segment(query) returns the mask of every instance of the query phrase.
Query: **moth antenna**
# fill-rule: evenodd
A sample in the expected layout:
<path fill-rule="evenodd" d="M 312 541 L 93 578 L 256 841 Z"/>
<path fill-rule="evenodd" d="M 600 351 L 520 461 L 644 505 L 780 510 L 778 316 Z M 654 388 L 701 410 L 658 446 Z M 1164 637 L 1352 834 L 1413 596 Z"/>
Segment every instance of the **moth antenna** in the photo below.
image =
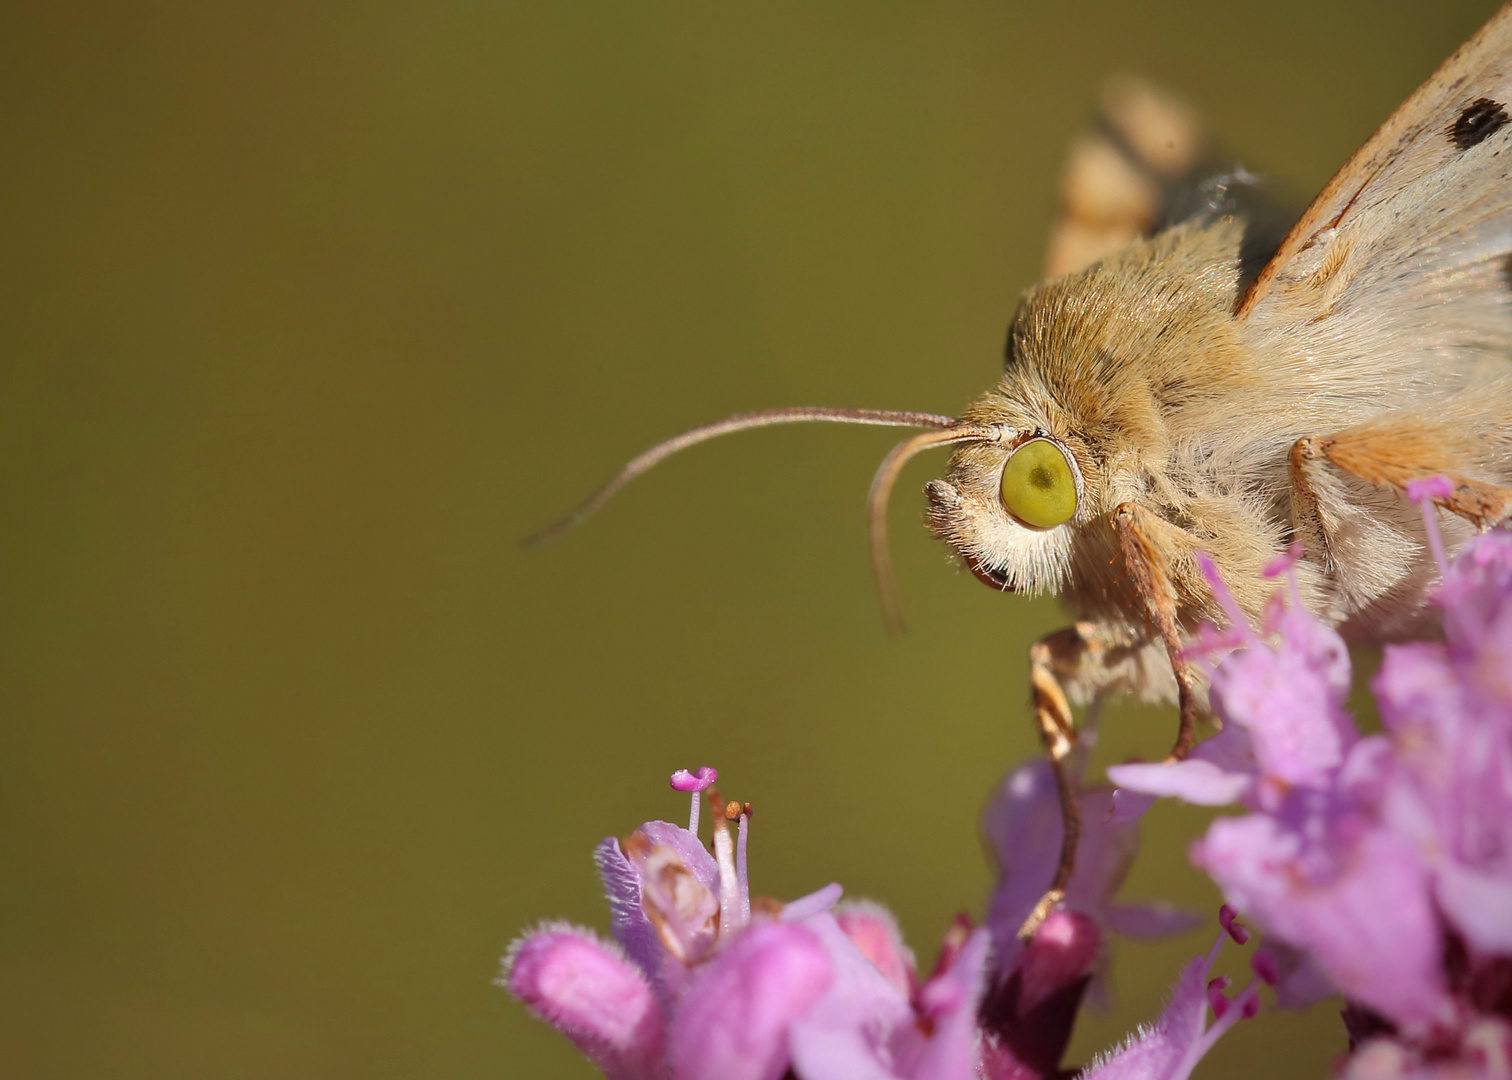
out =
<path fill-rule="evenodd" d="M 924 432 L 898 443 L 884 458 L 874 476 L 869 495 L 869 533 L 873 568 L 887 626 L 891 632 L 901 633 L 905 628 L 899 596 L 892 568 L 889 544 L 887 511 L 891 492 L 905 464 L 918 453 L 927 449 L 966 442 L 993 441 L 999 437 L 999 431 L 992 427 L 956 424 L 942 430 Z"/>
<path fill-rule="evenodd" d="M 655 445 L 629 461 L 620 472 L 566 516 L 524 540 L 522 545 L 530 547 L 552 539 L 572 528 L 597 511 L 628 483 L 668 457 L 684 449 L 720 436 L 744 430 L 791 423 L 822 422 L 895 427 L 949 428 L 957 423 L 952 417 L 920 412 L 816 407 L 793 407 L 740 414 L 684 432 Z"/>

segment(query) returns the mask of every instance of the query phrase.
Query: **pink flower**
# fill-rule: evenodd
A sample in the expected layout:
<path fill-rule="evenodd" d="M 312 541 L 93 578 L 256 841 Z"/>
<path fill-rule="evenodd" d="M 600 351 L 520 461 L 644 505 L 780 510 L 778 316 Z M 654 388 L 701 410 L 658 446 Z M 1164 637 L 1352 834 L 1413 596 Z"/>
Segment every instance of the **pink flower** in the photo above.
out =
<path fill-rule="evenodd" d="M 589 933 L 564 924 L 548 924 L 515 943 L 505 960 L 505 984 L 532 1012 L 564 1033 L 612 1080 L 637 1080 L 656 1076 L 662 1055 L 664 1019 L 655 997 L 641 972 L 616 948 Z"/>
<path fill-rule="evenodd" d="M 746 868 L 749 810 L 731 810 L 741 829 L 736 841 L 723 820 L 715 820 L 712 856 L 694 833 L 700 796 L 717 775 L 711 769 L 673 774 L 672 787 L 692 793 L 690 829 L 663 822 L 648 822 L 622 842 L 607 838 L 594 853 L 611 907 L 612 944 L 584 930 L 552 923 L 515 943 L 505 960 L 504 985 L 537 1016 L 561 1030 L 612 1080 L 776 1080 L 795 1068 L 805 1080 L 845 1080 L 861 1076 L 902 1080 L 973 1080 L 977 1059 L 976 1015 L 990 946 L 986 930 L 968 935 L 931 979 L 918 988 L 912 958 L 885 909 L 864 903 L 833 910 L 841 891 L 835 884 L 787 905 L 751 902 Z"/>
<path fill-rule="evenodd" d="M 1213 877 L 1230 903 L 1249 913 L 1290 959 L 1285 998 L 1308 984 L 1313 997 L 1332 984 L 1375 1017 L 1380 1030 L 1417 1055 L 1430 1045 L 1442 1057 L 1488 1012 L 1512 1015 L 1512 992 L 1490 997 L 1476 986 L 1512 983 L 1512 535 L 1494 532 L 1477 538 L 1445 566 L 1427 483 L 1409 492 L 1423 501 L 1430 544 L 1441 559 L 1445 642 L 1390 646 L 1374 686 L 1388 735 L 1361 739 L 1341 707 L 1349 686 L 1348 658 L 1338 637 L 1301 609 L 1293 582 L 1290 606 L 1272 608 L 1265 640 L 1248 627 L 1215 574 L 1209 575 L 1235 626 L 1222 640 L 1244 646 L 1216 663 L 1211 701 L 1226 727 L 1182 764 L 1112 767 L 1120 808 L 1135 815 L 1152 796 L 1168 794 L 1211 805 L 1238 801 L 1255 812 L 1214 822 L 1192 855 Z M 1462 943 L 1463 959 L 1445 962 Z"/>
<path fill-rule="evenodd" d="M 1444 611 L 1445 642 L 1390 646 L 1374 684 L 1382 718 L 1391 734 L 1397 766 L 1385 798 L 1387 817 L 1400 832 L 1412 838 L 1432 872 L 1434 899 L 1475 952 L 1512 956 L 1512 535 L 1491 533 L 1477 539 L 1446 569 L 1439 599 Z"/>
<path fill-rule="evenodd" d="M 1198 924 L 1198 917 L 1165 904 L 1121 904 L 1114 901 L 1139 847 L 1139 822 L 1112 818 L 1112 790 L 1105 786 L 1082 787 L 1077 798 L 1084 826 L 1076 865 L 1063 906 L 1040 927 L 1027 947 L 1018 938 L 1019 928 L 1054 877 L 1064 830 L 1051 767 L 1041 758 L 1012 770 L 1000 783 L 983 813 L 983 825 L 1000 873 L 988 906 L 987 925 L 993 936 L 994 958 L 980 1014 L 984 1033 L 986 1075 L 994 1080 L 1012 1077 L 1048 1077 L 1056 1075 L 1084 994 L 1106 966 L 1108 933 L 1150 938 L 1183 931 Z M 1085 761 L 1085 746 L 1076 759 Z"/>
<path fill-rule="evenodd" d="M 1260 1003 L 1253 983 L 1232 1000 L 1222 994 L 1227 979 L 1208 980 L 1211 968 L 1226 938 L 1234 932 L 1226 929 L 1206 956 L 1197 957 L 1186 966 L 1172 991 L 1170 1003 L 1155 1024 L 1139 1031 L 1116 1050 L 1095 1060 L 1081 1076 L 1082 1080 L 1186 1080 L 1199 1060 L 1238 1020 L 1254 1016 Z M 1207 1016 L 1210 1007 L 1214 1013 L 1214 1022 L 1209 1026 Z"/>

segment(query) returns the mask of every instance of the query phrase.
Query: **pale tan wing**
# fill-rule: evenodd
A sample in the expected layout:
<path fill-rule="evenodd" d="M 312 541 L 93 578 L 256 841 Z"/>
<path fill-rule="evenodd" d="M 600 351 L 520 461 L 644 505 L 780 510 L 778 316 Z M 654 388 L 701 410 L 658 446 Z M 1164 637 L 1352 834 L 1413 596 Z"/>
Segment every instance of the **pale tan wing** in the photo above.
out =
<path fill-rule="evenodd" d="M 1256 342 L 1309 365 L 1332 365 L 1387 403 L 1389 386 L 1413 380 L 1432 384 L 1436 371 L 1461 371 L 1488 357 L 1512 356 L 1512 300 L 1507 273 L 1512 235 L 1512 7 L 1505 6 L 1397 110 L 1333 178 L 1293 228 L 1239 303 L 1238 313 Z"/>
<path fill-rule="evenodd" d="M 1184 100 L 1135 75 L 1110 77 L 1100 92 L 1098 121 L 1073 139 L 1061 177 L 1059 214 L 1047 246 L 1045 277 L 1056 277 L 1082 270 L 1130 243 L 1197 215 L 1237 214 L 1247 219 L 1245 260 L 1252 276 L 1273 252 L 1299 209 L 1221 152 L 1205 132 L 1198 112 Z"/>
<path fill-rule="evenodd" d="M 1109 80 L 1100 94 L 1100 121 L 1074 138 L 1062 171 L 1058 215 L 1047 246 L 1045 277 L 1056 277 L 1083 269 L 1160 227 L 1166 187 L 1196 169 L 1207 154 L 1207 143 L 1197 113 L 1184 102 L 1135 76 L 1118 76 Z"/>

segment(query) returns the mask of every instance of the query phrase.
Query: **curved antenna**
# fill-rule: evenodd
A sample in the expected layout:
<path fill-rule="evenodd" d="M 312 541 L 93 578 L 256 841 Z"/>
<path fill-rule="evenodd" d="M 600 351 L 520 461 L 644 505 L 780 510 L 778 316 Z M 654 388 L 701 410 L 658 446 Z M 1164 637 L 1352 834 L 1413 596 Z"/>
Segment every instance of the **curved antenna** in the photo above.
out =
<path fill-rule="evenodd" d="M 905 464 L 918 453 L 927 449 L 966 442 L 993 441 L 999 437 L 999 431 L 994 427 L 957 424 L 943 430 L 923 432 L 897 444 L 882 461 L 873 479 L 869 495 L 869 531 L 873 569 L 884 612 L 884 618 L 889 632 L 900 633 L 904 628 L 901 604 L 892 568 L 888 536 L 887 510 L 891 492 Z"/>
<path fill-rule="evenodd" d="M 794 407 L 741 414 L 687 431 L 655 445 L 629 461 L 620 472 L 562 519 L 525 539 L 523 545 L 529 547 L 553 539 L 572 528 L 598 510 L 631 481 L 671 455 L 702 442 L 738 431 L 790 423 L 824 422 L 897 427 L 949 428 L 956 424 L 955 418 L 935 414 L 903 411 L 814 407 Z"/>

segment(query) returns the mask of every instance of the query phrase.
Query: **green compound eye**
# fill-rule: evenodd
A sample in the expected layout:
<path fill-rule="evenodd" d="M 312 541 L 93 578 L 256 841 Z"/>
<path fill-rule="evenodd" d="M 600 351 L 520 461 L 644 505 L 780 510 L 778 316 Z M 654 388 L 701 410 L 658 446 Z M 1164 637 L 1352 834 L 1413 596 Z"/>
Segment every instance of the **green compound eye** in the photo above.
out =
<path fill-rule="evenodd" d="M 1076 487 L 1071 467 L 1062 450 L 1049 440 L 1036 439 L 1023 444 L 1012 454 L 1004 467 L 1001 485 L 1001 494 L 1004 505 L 1018 519 L 1031 526 L 1048 529 L 1067 521 L 1075 514 L 1077 503 Z"/>

